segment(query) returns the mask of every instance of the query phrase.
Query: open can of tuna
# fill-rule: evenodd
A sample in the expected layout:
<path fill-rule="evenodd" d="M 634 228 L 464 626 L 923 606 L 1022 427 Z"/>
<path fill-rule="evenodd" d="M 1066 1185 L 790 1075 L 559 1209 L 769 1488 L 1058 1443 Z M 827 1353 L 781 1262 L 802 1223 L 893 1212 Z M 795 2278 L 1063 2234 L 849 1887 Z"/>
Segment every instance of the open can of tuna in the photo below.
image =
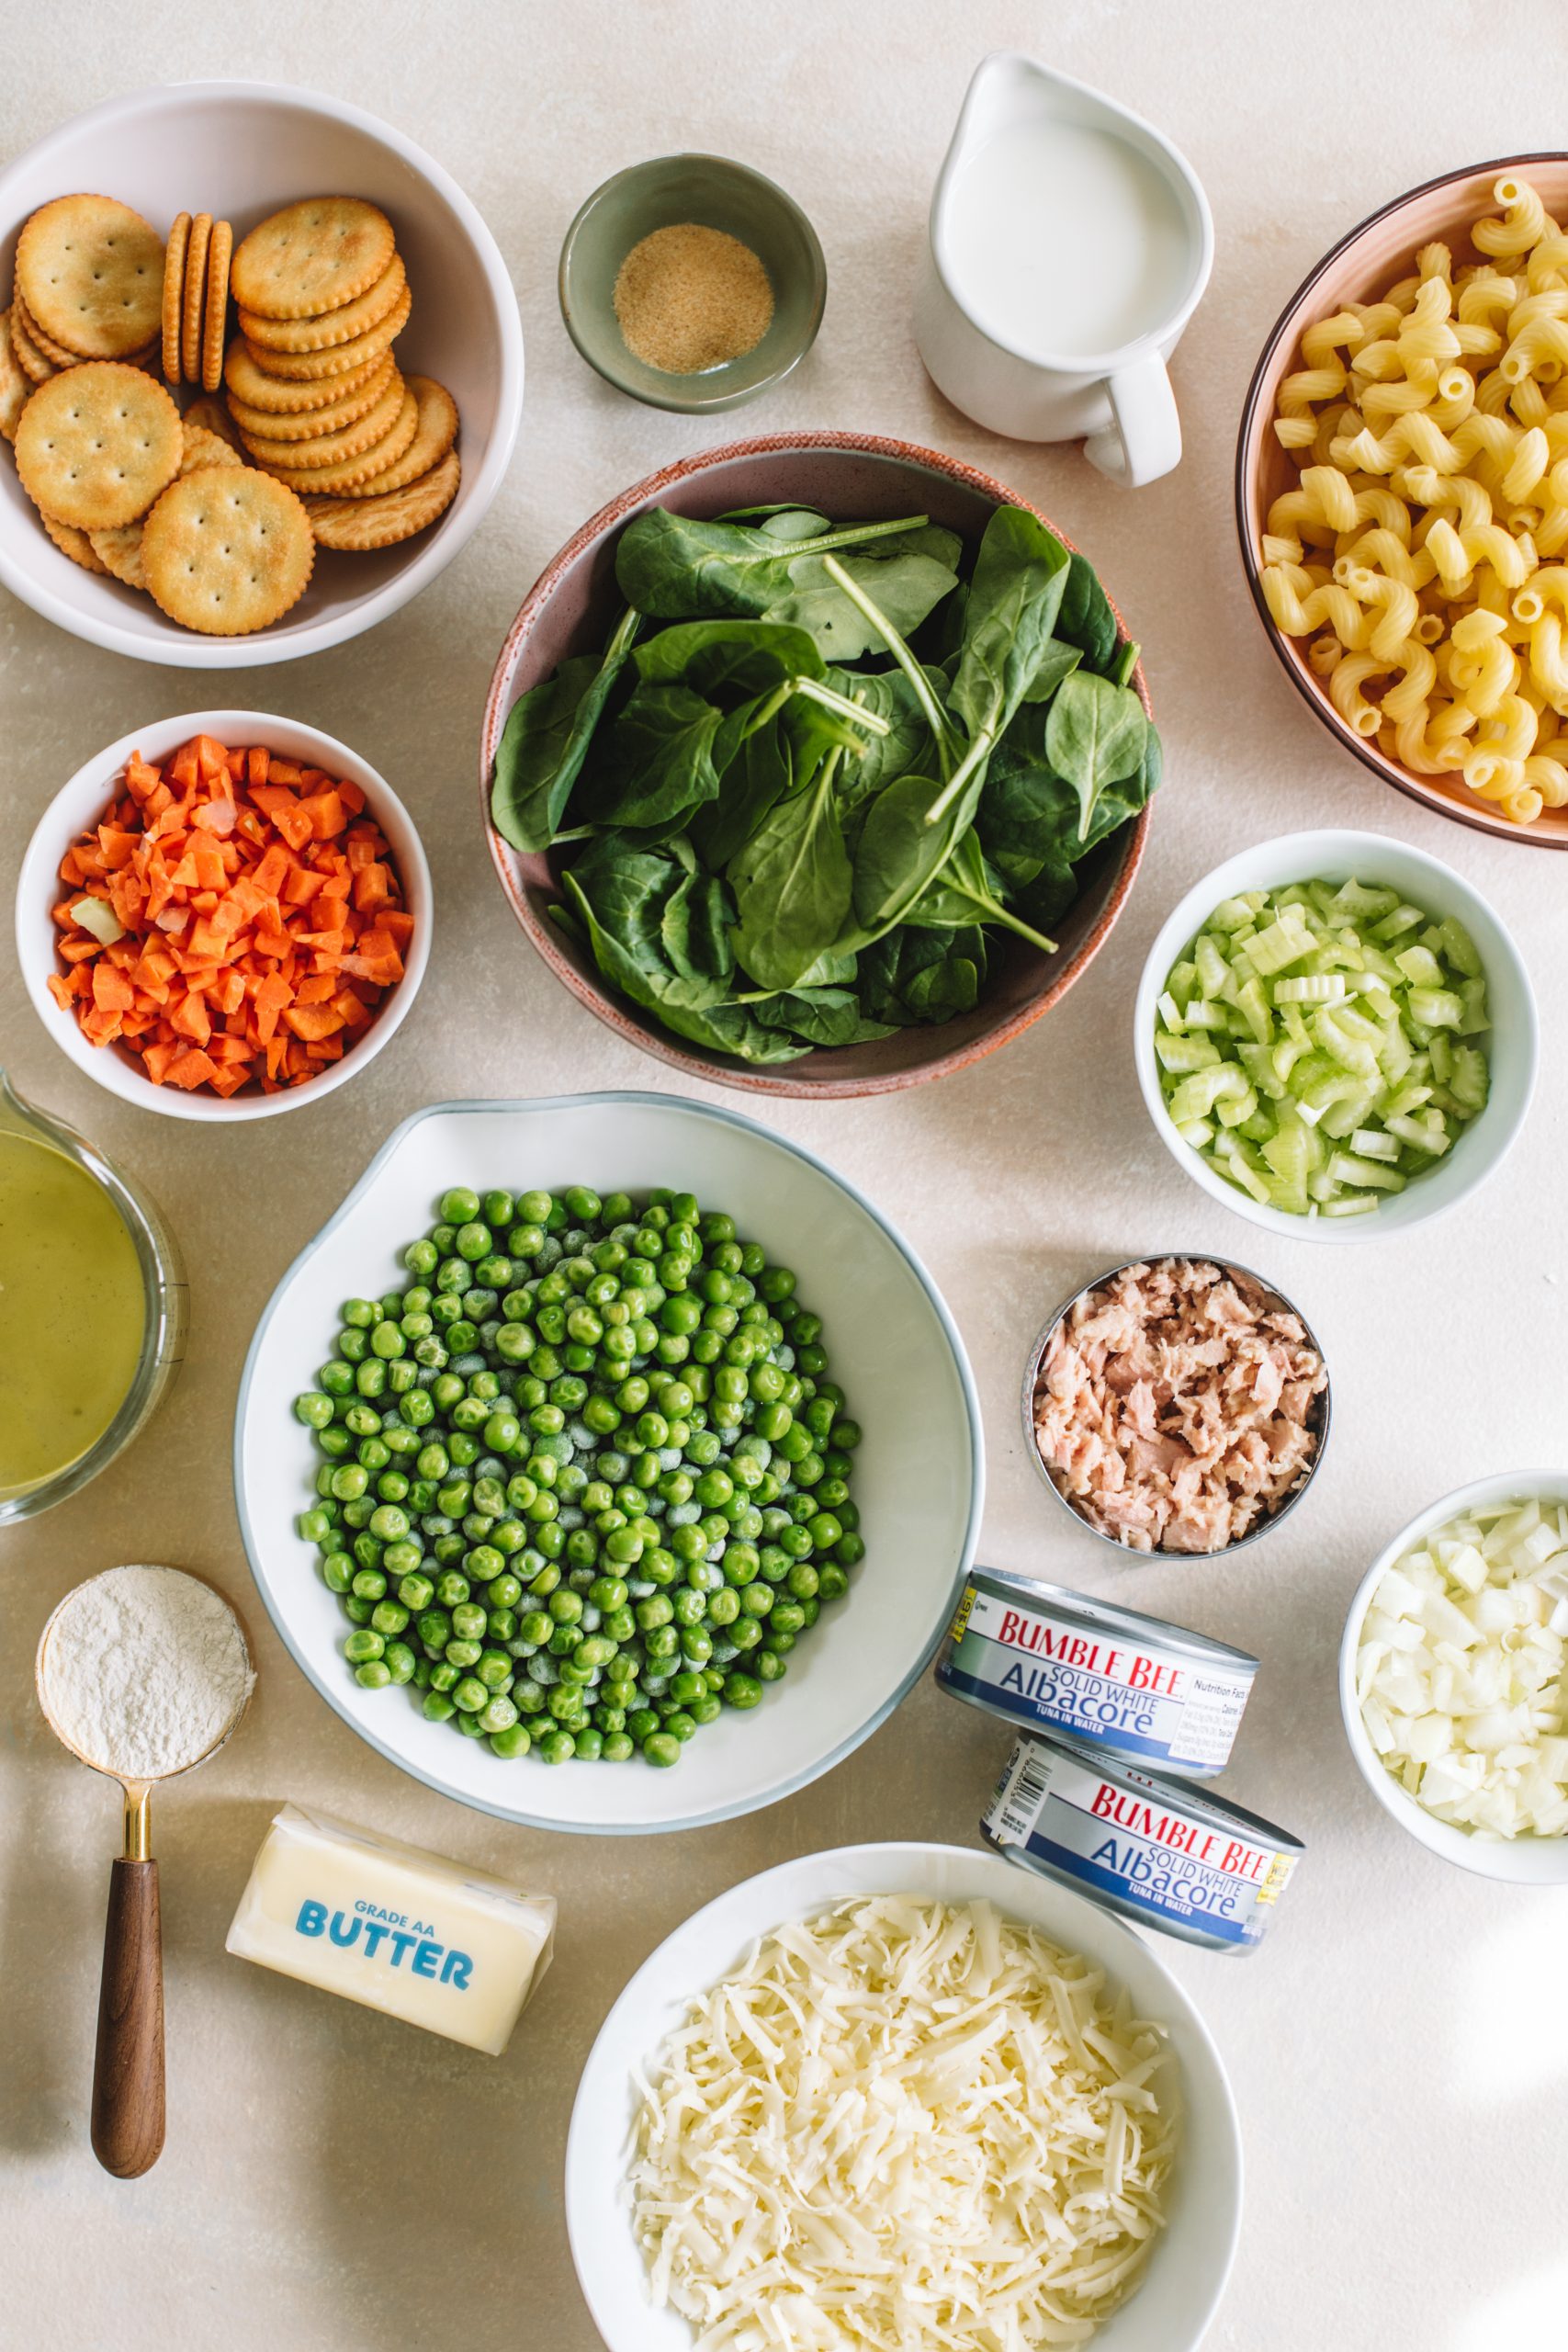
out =
<path fill-rule="evenodd" d="M 969 1573 L 935 1668 L 938 1682 L 953 1694 L 1021 1728 L 1039 1731 L 1091 1753 L 1200 1779 L 1218 1773 L 1228 1759 L 1259 1662 L 1242 1651 L 1140 1612 L 998 1570 L 976 1567 Z"/>
<path fill-rule="evenodd" d="M 1128 1919 L 1217 1952 L 1246 1952 L 1260 1940 L 1303 1846 L 1280 1829 L 1195 1787 L 1084 1756 L 1025 1734 L 1018 1739 L 980 1826 L 984 1838 L 1011 1862 L 1072 1887 Z"/>

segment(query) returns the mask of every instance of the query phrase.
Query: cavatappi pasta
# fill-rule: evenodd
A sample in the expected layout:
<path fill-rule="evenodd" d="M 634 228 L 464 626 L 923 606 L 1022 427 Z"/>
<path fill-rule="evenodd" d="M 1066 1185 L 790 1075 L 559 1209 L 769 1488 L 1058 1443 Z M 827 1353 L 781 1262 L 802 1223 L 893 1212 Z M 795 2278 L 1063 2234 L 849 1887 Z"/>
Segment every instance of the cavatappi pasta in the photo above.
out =
<path fill-rule="evenodd" d="M 1568 803 L 1568 237 L 1527 182 L 1504 175 L 1492 191 L 1503 212 L 1472 224 L 1473 260 L 1456 268 L 1449 246 L 1433 242 L 1417 253 L 1416 271 L 1372 303 L 1348 303 L 1302 334 L 1300 368 L 1281 381 L 1273 430 L 1301 469 L 1297 486 L 1272 502 L 1260 548 L 1262 591 L 1282 633 L 1311 639 L 1306 657 L 1345 724 L 1418 775 L 1458 775 L 1473 793 L 1521 825 Z"/>

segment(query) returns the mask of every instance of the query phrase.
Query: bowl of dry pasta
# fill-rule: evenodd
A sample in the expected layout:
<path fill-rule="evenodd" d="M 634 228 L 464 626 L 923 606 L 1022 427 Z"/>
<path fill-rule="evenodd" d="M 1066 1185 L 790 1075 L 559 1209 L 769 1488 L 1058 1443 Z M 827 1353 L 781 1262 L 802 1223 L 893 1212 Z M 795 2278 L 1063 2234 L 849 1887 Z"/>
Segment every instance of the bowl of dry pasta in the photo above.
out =
<path fill-rule="evenodd" d="M 1285 307 L 1264 346 L 1244 407 L 1237 449 L 1236 514 L 1247 579 L 1273 648 L 1304 700 L 1366 766 L 1413 798 L 1479 830 L 1545 847 L 1568 850 L 1568 154 L 1539 154 L 1466 167 L 1403 196 L 1359 225 L 1316 266 Z"/>

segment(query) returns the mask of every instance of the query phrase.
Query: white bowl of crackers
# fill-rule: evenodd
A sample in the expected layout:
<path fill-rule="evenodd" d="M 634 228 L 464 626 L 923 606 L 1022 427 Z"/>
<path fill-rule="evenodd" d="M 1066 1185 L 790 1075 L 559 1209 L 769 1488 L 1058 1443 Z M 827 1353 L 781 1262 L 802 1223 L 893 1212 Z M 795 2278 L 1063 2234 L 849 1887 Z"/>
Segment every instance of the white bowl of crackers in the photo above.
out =
<path fill-rule="evenodd" d="M 455 557 L 496 496 L 515 441 L 523 392 L 522 334 L 506 266 L 479 214 L 442 168 L 394 129 L 330 96 L 263 84 L 211 81 L 148 90 L 75 117 L 0 172 L 0 582 L 44 616 L 96 644 L 145 660 L 196 668 L 253 666 L 318 651 L 358 635 L 408 601 Z"/>

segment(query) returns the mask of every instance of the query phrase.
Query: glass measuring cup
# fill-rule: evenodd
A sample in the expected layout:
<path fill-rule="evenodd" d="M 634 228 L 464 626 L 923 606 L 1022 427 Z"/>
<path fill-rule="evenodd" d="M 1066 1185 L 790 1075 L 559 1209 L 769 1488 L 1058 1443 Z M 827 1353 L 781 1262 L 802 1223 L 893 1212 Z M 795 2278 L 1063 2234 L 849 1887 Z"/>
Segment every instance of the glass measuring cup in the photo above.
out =
<path fill-rule="evenodd" d="M 163 1398 L 183 1358 L 187 1321 L 186 1289 L 178 1253 L 169 1230 L 149 1198 L 73 1127 L 25 1101 L 0 1068 L 0 1149 L 20 1143 L 57 1156 L 91 1181 L 113 1206 L 131 1240 L 141 1275 L 144 1306 L 141 1344 L 129 1383 L 112 1416 L 84 1449 L 46 1470 L 8 1479 L 0 1464 L 0 1526 L 33 1516 L 80 1489 L 128 1445 Z M 4 1255 L 4 1237 L 0 1234 L 0 1263 Z"/>
<path fill-rule="evenodd" d="M 34 1666 L 39 1710 L 67 1750 L 95 1770 L 119 1781 L 123 1792 L 124 1848 L 113 1863 L 105 1932 L 92 2106 L 91 2142 L 103 2167 L 120 2177 L 139 2177 L 156 2162 L 164 2140 L 164 2013 L 158 1869 L 151 1850 L 150 1807 L 152 1788 L 205 1762 L 231 1738 L 248 1705 L 254 1679 L 248 1644 L 237 1615 L 216 1589 L 185 1571 L 142 1566 L 107 1571 L 68 1592 L 45 1622 Z M 208 1593 L 223 1613 L 209 1612 L 209 1626 L 231 1633 L 238 1650 L 225 1648 L 222 1682 L 193 1654 L 190 1676 L 204 1684 L 208 1706 L 193 1716 L 200 1727 L 160 1748 L 153 1770 L 145 1742 L 131 1721 L 117 1721 L 86 1741 L 80 1719 L 62 1720 L 73 1700 L 68 1664 L 56 1679 L 50 1645 L 62 1619 L 94 1586 L 125 1578 L 184 1577 Z M 165 1666 L 169 1635 L 166 1610 L 132 1625 L 119 1645 L 126 1682 L 134 1693 L 152 1682 L 151 1668 Z M 125 1684 L 116 1684 L 112 1695 L 122 1700 Z"/>

